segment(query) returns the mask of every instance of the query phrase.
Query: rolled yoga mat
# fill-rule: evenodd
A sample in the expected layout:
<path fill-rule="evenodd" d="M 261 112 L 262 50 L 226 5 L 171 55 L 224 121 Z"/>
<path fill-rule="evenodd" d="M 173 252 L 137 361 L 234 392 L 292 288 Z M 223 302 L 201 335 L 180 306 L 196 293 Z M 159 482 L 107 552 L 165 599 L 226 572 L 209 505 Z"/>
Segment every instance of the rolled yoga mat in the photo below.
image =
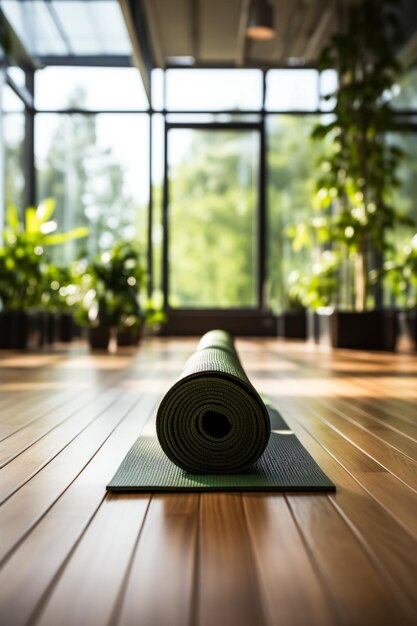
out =
<path fill-rule="evenodd" d="M 179 467 L 190 473 L 214 474 L 239 473 L 254 464 L 264 452 L 270 437 L 271 425 L 267 408 L 243 370 L 230 335 L 224 331 L 214 329 L 202 337 L 195 352 L 188 361 L 179 379 L 167 393 L 159 406 L 156 421 L 156 429 L 160 445 L 169 459 Z"/>
<path fill-rule="evenodd" d="M 130 449 L 107 487 L 109 491 L 121 492 L 244 491 L 295 491 L 312 492 L 335 491 L 334 485 L 302 445 L 276 409 L 266 400 L 262 400 L 250 383 L 240 364 L 231 339 L 226 333 L 212 331 L 202 338 L 197 351 L 189 360 L 180 378 L 163 399 L 158 412 L 158 438 L 153 417 Z M 197 468 L 187 472 L 188 467 Z"/>

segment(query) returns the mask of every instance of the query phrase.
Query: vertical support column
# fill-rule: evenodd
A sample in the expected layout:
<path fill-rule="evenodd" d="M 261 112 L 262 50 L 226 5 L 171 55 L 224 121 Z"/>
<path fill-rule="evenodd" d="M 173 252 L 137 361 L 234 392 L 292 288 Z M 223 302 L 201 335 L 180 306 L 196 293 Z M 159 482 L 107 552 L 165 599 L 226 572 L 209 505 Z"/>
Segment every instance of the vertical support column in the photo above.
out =
<path fill-rule="evenodd" d="M 0 67 L 0 245 L 2 245 L 5 214 L 5 151 L 4 147 L 3 114 L 3 89 L 5 82 L 5 69 Z"/>
<path fill-rule="evenodd" d="M 266 222 L 266 200 L 267 192 L 266 188 L 267 184 L 266 158 L 267 144 L 266 138 L 265 111 L 266 79 L 266 73 L 263 71 L 263 87 L 261 116 L 260 139 L 259 179 L 259 205 L 258 228 L 258 249 L 257 253 L 258 259 L 258 305 L 261 310 L 266 309 L 265 294 L 267 259 Z"/>
<path fill-rule="evenodd" d="M 25 177 L 25 188 L 24 199 L 25 207 L 21 207 L 23 211 L 27 206 L 34 206 L 37 200 L 36 193 L 36 183 L 34 151 L 34 108 L 25 106 L 25 135 L 23 161 L 23 169 Z M 26 89 L 34 99 L 34 70 L 26 70 Z"/>
<path fill-rule="evenodd" d="M 168 250 L 169 229 L 168 208 L 168 204 L 169 200 L 168 196 L 169 192 L 168 169 L 168 127 L 166 119 L 164 121 L 164 169 L 163 192 L 163 213 L 162 217 L 163 229 L 163 239 L 162 262 L 162 281 L 163 295 L 164 309 L 167 309 L 169 305 L 169 278 L 168 273 L 169 269 Z"/>
<path fill-rule="evenodd" d="M 152 110 L 150 110 L 149 117 L 149 192 L 148 215 L 147 252 L 148 286 L 147 284 L 148 297 L 152 297 L 154 280 L 153 279 L 153 238 L 152 234 L 153 232 L 153 119 Z"/>

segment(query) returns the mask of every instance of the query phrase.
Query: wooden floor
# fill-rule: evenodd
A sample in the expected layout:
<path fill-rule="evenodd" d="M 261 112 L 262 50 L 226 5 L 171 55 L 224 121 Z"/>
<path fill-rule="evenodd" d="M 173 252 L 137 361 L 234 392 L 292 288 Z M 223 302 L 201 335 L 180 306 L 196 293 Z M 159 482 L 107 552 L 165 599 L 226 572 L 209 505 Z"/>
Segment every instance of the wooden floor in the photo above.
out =
<path fill-rule="evenodd" d="M 149 339 L 138 350 L 91 356 L 82 344 L 38 354 L 0 353 L 0 560 L 3 566 L 0 576 L 0 622 L 5 626 L 36 624 L 52 626 L 128 625 L 153 626 L 388 625 L 417 624 L 417 356 L 321 350 L 312 346 L 268 340 L 239 340 L 237 346 L 245 369 L 258 390 L 269 395 L 302 442 L 337 486 L 336 495 L 236 494 L 106 495 L 104 487 L 196 345 L 196 340 Z"/>

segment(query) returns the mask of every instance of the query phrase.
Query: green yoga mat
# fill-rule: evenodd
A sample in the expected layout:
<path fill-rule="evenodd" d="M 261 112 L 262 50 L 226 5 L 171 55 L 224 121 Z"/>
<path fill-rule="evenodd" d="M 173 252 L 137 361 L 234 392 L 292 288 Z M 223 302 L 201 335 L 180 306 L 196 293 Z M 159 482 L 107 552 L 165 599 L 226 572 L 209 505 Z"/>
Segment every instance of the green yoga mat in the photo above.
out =
<path fill-rule="evenodd" d="M 196 353 L 189 359 L 180 378 L 164 397 L 158 410 L 156 421 L 152 421 L 131 448 L 107 488 L 111 491 L 332 491 L 335 487 L 292 433 L 279 413 L 258 394 L 249 381 L 239 361 L 230 336 L 222 331 L 211 331 L 201 339 Z"/>
<path fill-rule="evenodd" d="M 237 473 L 253 465 L 264 451 L 268 443 L 271 427 L 268 413 L 264 403 L 248 379 L 240 363 L 230 335 L 223 331 L 210 331 L 202 337 L 196 351 L 188 361 L 179 379 L 164 397 L 158 410 L 156 422 L 157 434 L 161 447 L 171 461 L 189 473 Z"/>

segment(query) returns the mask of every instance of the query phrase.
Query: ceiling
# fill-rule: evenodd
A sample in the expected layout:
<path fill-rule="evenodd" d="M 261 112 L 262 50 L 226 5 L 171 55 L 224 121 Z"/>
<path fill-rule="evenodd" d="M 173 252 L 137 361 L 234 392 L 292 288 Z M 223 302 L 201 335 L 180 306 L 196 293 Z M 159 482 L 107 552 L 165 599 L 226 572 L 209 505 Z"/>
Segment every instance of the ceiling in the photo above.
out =
<path fill-rule="evenodd" d="M 9 23 L 19 45 L 19 54 L 23 52 L 30 63 L 36 67 L 47 65 L 130 65 L 131 57 L 141 73 L 145 88 L 149 95 L 150 70 L 155 67 L 185 66 L 202 67 L 279 67 L 314 66 L 322 47 L 333 33 L 343 28 L 346 21 L 348 6 L 361 0 L 268 0 L 273 7 L 276 33 L 273 39 L 265 41 L 253 41 L 244 36 L 251 0 L 0 0 L 0 25 Z M 405 56 L 402 60 L 407 66 L 417 61 L 417 0 L 399 0 L 407 44 L 400 50 Z"/>
<path fill-rule="evenodd" d="M 46 58 L 59 59 L 70 57 L 109 55 L 122 56 L 131 54 L 131 45 L 118 0 L 0 0 L 0 9 L 19 38 L 27 53 L 37 60 Z"/>
<path fill-rule="evenodd" d="M 331 34 L 340 28 L 345 16 L 347 0 L 269 0 L 274 7 L 276 35 L 273 39 L 266 41 L 252 41 L 245 37 L 245 26 L 247 22 L 250 0 L 142 0 L 146 21 L 150 33 L 155 63 L 159 67 L 193 61 L 193 66 L 222 65 L 235 67 L 246 66 L 262 67 L 296 65 L 312 65 L 316 60 L 320 50 Z"/>

